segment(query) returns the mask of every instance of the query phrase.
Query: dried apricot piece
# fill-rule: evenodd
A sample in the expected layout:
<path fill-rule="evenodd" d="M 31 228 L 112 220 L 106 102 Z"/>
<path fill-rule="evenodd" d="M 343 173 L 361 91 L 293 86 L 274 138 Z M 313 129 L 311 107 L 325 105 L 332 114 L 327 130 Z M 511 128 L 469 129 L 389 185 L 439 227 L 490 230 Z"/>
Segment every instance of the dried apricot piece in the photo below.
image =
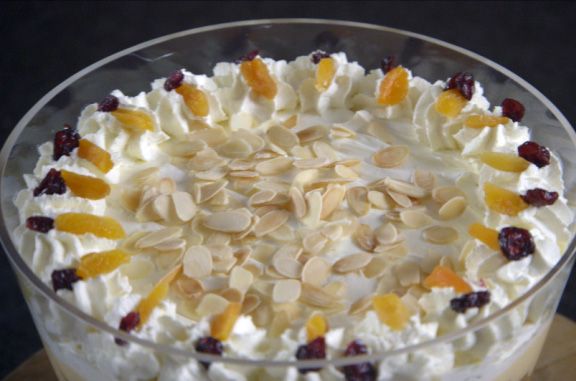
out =
<path fill-rule="evenodd" d="M 195 116 L 204 117 L 208 115 L 209 111 L 209 105 L 208 100 L 204 92 L 200 90 L 195 86 L 186 83 L 182 83 L 181 85 L 176 88 L 175 87 L 175 91 L 182 96 L 186 105 L 189 109 Z"/>
<path fill-rule="evenodd" d="M 262 96 L 270 100 L 271 100 L 276 96 L 277 90 L 277 86 L 274 80 L 271 76 L 265 63 L 260 58 L 256 58 L 250 61 L 245 61 L 241 63 L 240 68 L 241 74 L 248 85 L 256 95 Z"/>
<path fill-rule="evenodd" d="M 144 325 L 150 317 L 155 307 L 159 305 L 164 300 L 168 294 L 171 284 L 181 272 L 182 266 L 179 265 L 173 269 L 166 275 L 158 281 L 150 293 L 145 298 L 141 300 L 135 311 L 139 314 L 140 318 L 139 326 Z"/>
<path fill-rule="evenodd" d="M 372 302 L 373 307 L 377 314 L 381 322 L 389 326 L 393 330 L 399 331 L 403 329 L 410 319 L 410 312 L 409 310 L 399 296 L 393 293 L 388 293 L 390 294 L 377 295 L 373 297 Z"/>
<path fill-rule="evenodd" d="M 105 174 L 110 171 L 114 165 L 111 159 L 111 155 L 100 147 L 89 141 L 82 138 L 79 143 L 78 153 L 78 157 L 89 161 Z"/>
<path fill-rule="evenodd" d="M 491 167 L 502 171 L 520 173 L 527 169 L 530 163 L 524 159 L 518 156 L 513 154 L 494 152 L 484 152 L 479 155 L 480 160 Z"/>
<path fill-rule="evenodd" d="M 320 314 L 315 314 L 309 318 L 306 324 L 306 329 L 308 342 L 312 341 L 317 338 L 325 335 L 328 330 L 328 324 L 324 316 Z"/>
<path fill-rule="evenodd" d="M 435 104 L 435 110 L 439 113 L 449 118 L 453 118 L 459 115 L 461 111 L 466 105 L 468 101 L 462 95 L 458 89 L 452 89 L 441 92 Z"/>
<path fill-rule="evenodd" d="M 441 265 L 437 265 L 433 270 L 431 274 L 423 280 L 423 285 L 428 288 L 443 287 L 452 287 L 456 292 L 461 293 L 468 293 L 473 291 L 470 285 L 457 274 L 450 268 L 446 266 Z"/>
<path fill-rule="evenodd" d="M 61 175 L 70 191 L 76 196 L 94 200 L 105 198 L 110 192 L 110 186 L 104 181 L 98 178 L 90 176 L 81 175 L 64 170 L 62 170 Z"/>
<path fill-rule="evenodd" d="M 499 213 L 511 216 L 515 216 L 530 206 L 522 199 L 522 197 L 514 192 L 499 187 L 491 183 L 487 182 L 483 185 L 484 193 L 484 199 L 489 209 Z"/>
<path fill-rule="evenodd" d="M 154 131 L 154 123 L 152 117 L 147 113 L 143 111 L 132 109 L 123 108 L 119 108 L 116 110 L 110 113 L 121 123 L 126 127 L 138 131 Z"/>
<path fill-rule="evenodd" d="M 229 303 L 225 311 L 220 314 L 216 315 L 211 321 L 210 328 L 211 336 L 217 339 L 222 341 L 226 340 L 229 336 L 240 314 L 242 307 L 242 303 L 232 302 L 234 303 Z"/>
<path fill-rule="evenodd" d="M 471 115 L 465 119 L 464 124 L 467 127 L 481 129 L 479 128 L 489 127 L 493 128 L 499 125 L 505 125 L 511 120 L 506 117 L 493 116 L 489 115 Z"/>
<path fill-rule="evenodd" d="M 315 80 L 315 86 L 318 91 L 322 92 L 328 89 L 332 82 L 336 72 L 336 68 L 335 63 L 333 59 L 329 57 L 325 58 L 322 58 L 318 64 L 316 71 Z"/>
<path fill-rule="evenodd" d="M 129 254 L 121 250 L 112 250 L 110 251 L 100 252 L 87 254 L 81 258 L 80 263 L 76 270 L 78 276 L 83 279 L 93 278 L 99 275 L 108 273 L 114 270 L 123 264 L 127 263 L 130 258 Z"/>
<path fill-rule="evenodd" d="M 408 72 L 403 68 L 398 66 L 388 72 L 384 77 L 380 84 L 379 89 L 378 103 L 382 105 L 394 105 L 403 101 L 407 96 L 409 88 Z"/>
<path fill-rule="evenodd" d="M 65 213 L 56 217 L 55 222 L 55 226 L 57 230 L 74 234 L 93 234 L 99 237 L 115 240 L 121 239 L 125 237 L 125 232 L 121 225 L 114 219 L 110 217 L 100 216 L 82 213 Z"/>
<path fill-rule="evenodd" d="M 500 251 L 500 247 L 498 239 L 499 232 L 497 230 L 489 228 L 481 224 L 477 223 L 474 223 L 469 226 L 468 233 L 473 237 L 479 240 L 485 244 L 489 247 L 496 251 Z"/>

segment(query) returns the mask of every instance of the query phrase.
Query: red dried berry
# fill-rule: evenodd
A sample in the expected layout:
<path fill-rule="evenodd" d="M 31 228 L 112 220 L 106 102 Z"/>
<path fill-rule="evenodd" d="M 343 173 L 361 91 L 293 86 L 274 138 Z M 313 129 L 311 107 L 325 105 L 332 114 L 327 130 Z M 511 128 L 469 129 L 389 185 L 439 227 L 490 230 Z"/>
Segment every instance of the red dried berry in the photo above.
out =
<path fill-rule="evenodd" d="M 112 95 L 107 95 L 98 105 L 98 106 L 97 110 L 103 112 L 111 112 L 117 110 L 119 106 L 119 100 L 116 96 Z"/>
<path fill-rule="evenodd" d="M 510 260 L 519 260 L 534 253 L 535 249 L 533 238 L 529 231 L 525 229 L 516 227 L 507 227 L 500 230 L 498 237 L 500 248 L 505 257 Z"/>
<path fill-rule="evenodd" d="M 489 291 L 480 291 L 468 293 L 460 297 L 455 298 L 450 301 L 450 305 L 453 310 L 458 313 L 465 313 L 467 309 L 472 308 L 480 308 L 484 306 L 490 302 L 491 295 Z"/>
<path fill-rule="evenodd" d="M 522 103 L 516 100 L 509 98 L 507 98 L 502 101 L 501 105 L 502 109 L 502 115 L 509 118 L 515 122 L 519 122 L 523 117 L 525 112 L 525 108 Z"/>
<path fill-rule="evenodd" d="M 133 311 L 130 312 L 122 318 L 119 325 L 119 329 L 128 333 L 135 329 L 140 323 L 140 313 Z M 119 338 L 115 338 L 115 344 L 122 346 L 127 344 L 126 341 Z"/>
<path fill-rule="evenodd" d="M 166 91 L 171 91 L 179 87 L 182 83 L 184 78 L 184 73 L 183 75 L 182 71 L 179 70 L 174 72 L 165 80 L 164 86 L 163 86 Z"/>
<path fill-rule="evenodd" d="M 320 50 L 318 50 L 311 54 L 311 60 L 314 64 L 318 64 L 323 58 L 329 58 L 330 56 L 330 54 Z"/>
<path fill-rule="evenodd" d="M 49 195 L 56 194 L 64 194 L 66 191 L 66 185 L 61 175 L 60 171 L 51 168 L 45 177 L 40 183 L 33 191 L 34 198 L 43 194 Z"/>
<path fill-rule="evenodd" d="M 67 268 L 69 269 L 55 270 L 51 273 L 51 278 L 54 291 L 56 292 L 61 289 L 65 289 L 72 290 L 73 288 L 73 284 L 77 282 L 82 279 L 76 274 L 76 269 L 72 268 Z"/>
<path fill-rule="evenodd" d="M 546 147 L 542 146 L 535 142 L 527 141 L 518 147 L 518 152 L 519 156 L 541 168 L 549 164 L 550 162 L 550 152 Z"/>
<path fill-rule="evenodd" d="M 259 50 L 253 50 L 240 57 L 236 62 L 236 63 L 240 63 L 246 61 L 251 61 L 255 59 L 259 54 Z"/>
<path fill-rule="evenodd" d="M 33 216 L 26 219 L 26 227 L 31 230 L 43 233 L 47 233 L 54 228 L 54 221 L 51 217 L 37 216 Z"/>
<path fill-rule="evenodd" d="M 319 337 L 305 345 L 299 346 L 296 353 L 296 358 L 299 360 L 326 359 L 326 346 L 324 337 Z M 314 371 L 318 371 L 322 368 L 307 368 L 305 369 L 299 369 L 299 372 L 303 374 Z"/>
<path fill-rule="evenodd" d="M 454 88 L 458 89 L 462 96 L 468 100 L 470 100 L 474 93 L 474 79 L 471 73 L 464 72 L 460 72 L 455 74 L 448 80 L 446 85 L 445 90 L 454 89 Z"/>
<path fill-rule="evenodd" d="M 388 73 L 389 71 L 398 66 L 395 56 L 388 56 L 381 60 L 381 68 L 384 74 Z"/>
<path fill-rule="evenodd" d="M 528 204 L 534 206 L 539 207 L 551 205 L 555 203 L 559 196 L 558 192 L 550 192 L 540 188 L 534 188 L 536 189 L 531 189 L 527 191 L 525 195 L 521 196 L 524 201 Z"/>
<path fill-rule="evenodd" d="M 65 125 L 63 130 L 58 131 L 55 135 L 54 139 L 54 143 L 53 158 L 56 162 L 61 156 L 70 156 L 70 153 L 79 146 L 79 142 L 81 138 L 75 129 L 68 125 Z"/>
<path fill-rule="evenodd" d="M 345 366 L 342 368 L 346 381 L 375 381 L 377 378 L 377 372 L 373 364 L 366 362 L 357 364 Z M 346 349 L 344 355 L 347 357 L 360 355 L 368 353 L 366 346 L 356 339 L 350 343 Z"/>
<path fill-rule="evenodd" d="M 221 341 L 215 338 L 211 337 L 205 337 L 198 340 L 195 346 L 196 351 L 201 353 L 214 354 L 212 355 L 222 356 L 223 352 L 223 345 Z M 199 362 L 207 370 L 210 366 L 210 362 Z"/>

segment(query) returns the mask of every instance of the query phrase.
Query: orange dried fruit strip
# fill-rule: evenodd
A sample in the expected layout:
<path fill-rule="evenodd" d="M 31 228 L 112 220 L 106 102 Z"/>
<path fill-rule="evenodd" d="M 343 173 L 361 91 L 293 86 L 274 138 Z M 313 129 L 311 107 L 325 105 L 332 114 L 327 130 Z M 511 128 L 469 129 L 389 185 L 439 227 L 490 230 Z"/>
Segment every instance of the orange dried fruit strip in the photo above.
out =
<path fill-rule="evenodd" d="M 212 320 L 210 324 L 210 332 L 212 337 L 217 339 L 221 341 L 227 340 L 240 314 L 242 308 L 242 304 L 237 302 L 233 302 L 228 304 L 227 308 L 221 313 L 215 316 Z"/>
<path fill-rule="evenodd" d="M 332 82 L 336 72 L 336 68 L 334 60 L 329 57 L 327 58 L 322 58 L 317 66 L 315 78 L 315 86 L 318 91 L 322 92 L 328 89 Z"/>
<path fill-rule="evenodd" d="M 164 276 L 163 278 L 158 281 L 150 293 L 143 299 L 139 303 L 135 311 L 139 314 L 140 318 L 139 326 L 146 324 L 155 308 L 165 299 L 168 294 L 171 284 L 178 276 L 181 273 L 182 265 L 178 265 Z"/>
<path fill-rule="evenodd" d="M 154 123 L 152 117 L 147 113 L 143 111 L 133 109 L 123 108 L 119 108 L 116 110 L 110 113 L 121 123 L 126 127 L 133 130 L 142 131 L 154 131 Z"/>
<path fill-rule="evenodd" d="M 55 217 L 55 228 L 60 231 L 66 232 L 79 235 L 82 234 L 93 234 L 98 237 L 114 240 L 125 238 L 125 232 L 121 225 L 114 218 L 81 213 L 65 213 Z"/>
<path fill-rule="evenodd" d="M 276 96 L 277 90 L 276 84 L 269 72 L 267 67 L 261 59 L 257 58 L 250 61 L 245 61 L 241 63 L 240 68 L 241 73 L 245 81 L 255 94 L 271 100 Z"/>
<path fill-rule="evenodd" d="M 528 161 L 514 154 L 503 153 L 495 152 L 484 152 L 479 155 L 480 160 L 491 167 L 502 171 L 520 173 L 527 169 L 530 164 Z"/>
<path fill-rule="evenodd" d="M 452 287 L 456 292 L 461 293 L 468 293 L 473 291 L 472 287 L 449 267 L 440 265 L 437 265 L 429 276 L 424 279 L 423 284 L 426 288 L 445 287 Z"/>
<path fill-rule="evenodd" d="M 497 230 L 489 228 L 481 224 L 477 223 L 474 223 L 469 226 L 468 233 L 473 237 L 479 240 L 495 251 L 500 251 L 500 247 L 498 237 L 499 233 Z"/>
<path fill-rule="evenodd" d="M 104 181 L 95 177 L 82 175 L 71 172 L 65 170 L 61 170 L 61 175 L 67 186 L 75 196 L 81 197 L 94 200 L 105 198 L 110 192 L 110 186 Z"/>
<path fill-rule="evenodd" d="M 459 115 L 461 111 L 466 105 L 468 101 L 457 89 L 452 89 L 441 92 L 435 104 L 435 110 L 439 113 L 449 118 L 453 118 Z"/>
<path fill-rule="evenodd" d="M 110 154 L 98 146 L 91 142 L 82 138 L 79 143 L 78 152 L 78 157 L 89 161 L 94 165 L 101 171 L 104 173 L 108 172 L 113 168 L 114 164 L 111 159 Z"/>
<path fill-rule="evenodd" d="M 390 294 L 377 295 L 373 297 L 372 302 L 373 307 L 377 314 L 381 322 L 389 326 L 393 330 L 399 331 L 405 327 L 410 318 L 410 312 L 408 308 L 397 294 L 390 293 Z"/>
<path fill-rule="evenodd" d="M 129 262 L 130 256 L 129 254 L 121 250 L 112 250 L 110 251 L 100 252 L 87 254 L 81 258 L 80 263 L 76 270 L 77 275 L 83 279 L 93 278 L 99 275 L 105 274 L 110 272 L 122 265 Z"/>
<path fill-rule="evenodd" d="M 516 193 L 497 186 L 491 183 L 487 182 L 483 185 L 484 193 L 484 200 L 489 209 L 499 213 L 511 216 L 515 216 L 530 206 Z"/>
<path fill-rule="evenodd" d="M 306 330 L 308 342 L 310 342 L 317 338 L 325 335 L 328 330 L 328 324 L 324 316 L 317 313 L 309 318 L 306 324 Z"/>
<path fill-rule="evenodd" d="M 404 100 L 408 94 L 409 86 L 408 72 L 403 68 L 398 66 L 388 72 L 380 83 L 379 90 L 378 103 L 382 105 L 393 105 L 398 104 Z"/>
<path fill-rule="evenodd" d="M 203 91 L 199 90 L 197 87 L 186 83 L 182 83 L 179 87 L 175 88 L 175 91 L 182 96 L 186 105 L 191 112 L 196 116 L 200 117 L 204 117 L 208 115 L 209 111 L 209 106 L 208 99 Z"/>
<path fill-rule="evenodd" d="M 493 116 L 489 115 L 470 115 L 465 119 L 464 124 L 467 127 L 481 129 L 479 128 L 489 127 L 493 128 L 499 125 L 505 125 L 511 120 L 506 117 Z"/>

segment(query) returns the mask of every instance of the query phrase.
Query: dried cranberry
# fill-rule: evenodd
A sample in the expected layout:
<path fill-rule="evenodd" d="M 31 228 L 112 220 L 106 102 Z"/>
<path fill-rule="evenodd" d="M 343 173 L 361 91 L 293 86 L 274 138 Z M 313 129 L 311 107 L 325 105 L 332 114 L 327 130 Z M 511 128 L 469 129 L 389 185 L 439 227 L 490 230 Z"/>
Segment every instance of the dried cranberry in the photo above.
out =
<path fill-rule="evenodd" d="M 184 73 L 183 75 L 182 71 L 179 70 L 174 72 L 165 80 L 164 87 L 165 91 L 171 91 L 177 88 L 181 85 L 184 78 Z"/>
<path fill-rule="evenodd" d="M 318 64 L 323 58 L 329 58 L 330 56 L 330 54 L 320 50 L 318 50 L 311 54 L 311 60 L 314 64 Z"/>
<path fill-rule="evenodd" d="M 54 145 L 53 158 L 56 162 L 61 156 L 70 156 L 70 153 L 79 146 L 80 136 L 75 129 L 68 125 L 65 125 L 63 130 L 58 131 L 55 135 L 54 140 Z"/>
<path fill-rule="evenodd" d="M 196 344 L 195 348 L 197 352 L 211 354 L 219 356 L 222 356 L 223 352 L 223 346 L 221 341 L 215 338 L 211 337 L 205 337 L 198 340 Z M 209 362 L 200 362 L 205 369 L 209 368 L 210 364 Z"/>
<path fill-rule="evenodd" d="M 559 195 L 557 192 L 550 192 L 540 188 L 534 188 L 536 189 L 531 189 L 527 191 L 525 195 L 521 196 L 524 201 L 528 204 L 533 206 L 540 207 L 554 204 L 554 202 L 558 199 Z"/>
<path fill-rule="evenodd" d="M 532 236 L 528 230 L 516 227 L 507 227 L 500 230 L 498 238 L 500 247 L 504 255 L 510 260 L 519 260 L 535 252 L 535 245 Z"/>
<path fill-rule="evenodd" d="M 111 112 L 117 110 L 119 106 L 119 100 L 116 96 L 112 95 L 107 95 L 98 105 L 98 109 L 96 110 L 103 112 Z"/>
<path fill-rule="evenodd" d="M 76 269 L 72 268 L 67 268 L 69 269 L 55 270 L 52 272 L 51 277 L 53 288 L 55 292 L 61 289 L 65 289 L 72 290 L 73 288 L 73 284 L 77 282 L 82 279 L 76 274 Z"/>
<path fill-rule="evenodd" d="M 445 88 L 447 90 L 457 88 L 462 96 L 468 100 L 470 100 L 474 93 L 474 79 L 471 73 L 464 72 L 460 72 L 453 75 L 448 81 Z"/>
<path fill-rule="evenodd" d="M 54 228 L 54 221 L 51 217 L 37 216 L 33 216 L 26 219 L 26 227 L 31 230 L 43 233 L 47 233 Z"/>
<path fill-rule="evenodd" d="M 387 73 L 394 68 L 398 66 L 395 56 L 388 56 L 381 60 L 381 67 L 382 71 L 386 74 Z"/>
<path fill-rule="evenodd" d="M 357 364 L 344 366 L 342 370 L 345 376 L 346 381 L 375 381 L 377 378 L 377 372 L 373 364 L 366 362 Z M 349 344 L 345 351 L 344 355 L 347 357 L 365 354 L 368 352 L 366 346 L 359 341 L 355 340 Z"/>
<path fill-rule="evenodd" d="M 475 308 L 480 308 L 489 303 L 491 295 L 489 291 L 479 291 L 477 292 L 472 292 L 464 295 L 460 297 L 455 298 L 450 301 L 450 305 L 453 310 L 458 313 L 464 313 L 467 309 L 477 307 Z"/>
<path fill-rule="evenodd" d="M 305 345 L 299 346 L 296 353 L 296 358 L 299 360 L 324 359 L 326 358 L 326 346 L 324 337 L 319 337 Z M 313 371 L 318 371 L 322 368 L 308 368 L 306 369 L 299 369 L 299 372 L 303 374 Z"/>
<path fill-rule="evenodd" d="M 252 50 L 244 55 L 244 56 L 241 57 L 235 62 L 240 63 L 246 61 L 251 61 L 255 59 L 259 54 L 259 50 Z"/>
<path fill-rule="evenodd" d="M 34 198 L 43 194 L 49 195 L 56 194 L 62 194 L 66 192 L 66 185 L 61 175 L 60 171 L 51 168 L 45 177 L 40 183 L 33 191 Z"/>
<path fill-rule="evenodd" d="M 535 142 L 527 141 L 518 147 L 518 152 L 519 156 L 541 168 L 549 164 L 550 160 L 550 152 L 546 147 L 542 146 Z"/>
<path fill-rule="evenodd" d="M 136 328 L 140 323 L 140 313 L 132 311 L 130 312 L 122 318 L 119 325 L 119 329 L 126 332 L 130 332 Z M 119 338 L 115 338 L 116 344 L 122 346 L 127 344 L 127 342 Z"/>
<path fill-rule="evenodd" d="M 522 103 L 516 100 L 509 98 L 505 98 L 501 104 L 503 116 L 507 117 L 516 122 L 519 122 L 523 117 L 525 112 L 525 108 Z"/>

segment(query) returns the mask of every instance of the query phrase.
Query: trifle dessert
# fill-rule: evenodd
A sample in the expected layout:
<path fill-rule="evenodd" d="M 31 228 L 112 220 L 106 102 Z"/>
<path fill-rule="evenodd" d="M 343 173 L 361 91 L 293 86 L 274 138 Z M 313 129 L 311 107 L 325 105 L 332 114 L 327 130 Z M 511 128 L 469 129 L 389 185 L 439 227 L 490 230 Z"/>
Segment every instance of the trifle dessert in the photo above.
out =
<path fill-rule="evenodd" d="M 387 56 L 379 69 L 366 70 L 343 53 L 314 52 L 289 62 L 262 57 L 254 50 L 236 62 L 216 64 L 212 76 L 196 75 L 183 68 L 153 82 L 150 91 L 131 96 L 116 90 L 99 102 L 86 106 L 79 118 L 39 147 L 40 157 L 32 174 L 24 175 L 27 186 L 16 198 L 21 224 L 13 234 L 21 253 L 33 271 L 61 297 L 93 317 L 134 336 L 161 344 L 227 358 L 288 361 L 302 360 L 301 367 L 246 367 L 226 362 L 167 357 L 108 333 L 81 329 L 50 305 L 38 305 L 50 334 L 60 339 L 48 349 L 66 379 L 153 380 L 498 380 L 519 380 L 531 373 L 550 320 L 542 318 L 546 302 L 516 309 L 480 330 L 448 342 L 406 354 L 340 366 L 306 367 L 305 361 L 377 354 L 437 339 L 475 323 L 507 306 L 540 280 L 560 259 L 571 237 L 573 213 L 565 198 L 561 163 L 556 154 L 531 139 L 530 128 L 522 124 L 524 105 L 507 97 L 499 106 L 491 107 L 474 75 L 463 71 L 431 84 Z M 481 374 L 468 371 L 480 363 L 486 368 Z M 84 359 L 82 363 L 67 361 L 69 355 Z"/>

